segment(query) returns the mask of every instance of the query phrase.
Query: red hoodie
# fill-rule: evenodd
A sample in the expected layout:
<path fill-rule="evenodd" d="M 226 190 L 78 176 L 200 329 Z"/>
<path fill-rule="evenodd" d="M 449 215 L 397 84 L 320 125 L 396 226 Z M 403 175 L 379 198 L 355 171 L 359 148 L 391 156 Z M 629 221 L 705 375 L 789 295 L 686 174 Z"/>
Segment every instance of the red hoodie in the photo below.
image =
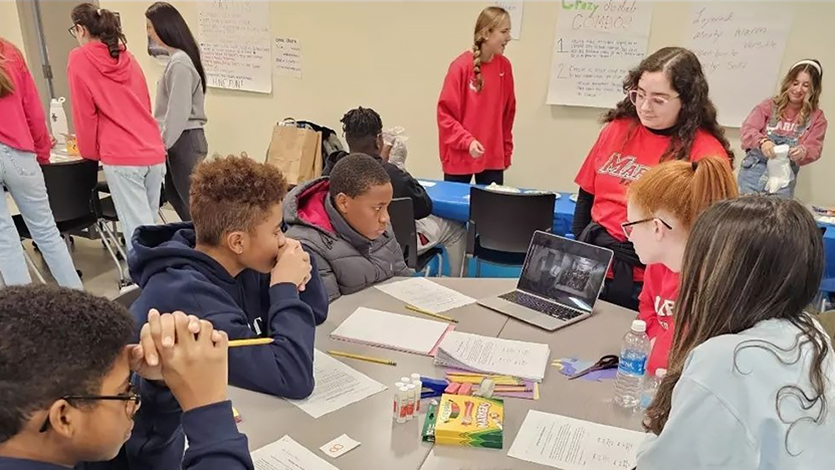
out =
<path fill-rule="evenodd" d="M 68 61 L 68 78 L 72 100 L 72 111 L 80 152 L 83 157 L 94 160 L 101 160 L 103 164 L 119 166 L 146 166 L 163 163 L 166 155 L 159 127 L 152 114 L 149 92 L 143 72 L 131 53 L 124 48 L 117 59 L 111 57 L 105 44 L 95 41 L 75 49 L 70 53 Z"/>
<path fill-rule="evenodd" d="M 475 78 L 472 52 L 468 51 L 459 56 L 449 67 L 437 106 L 437 115 L 439 134 L 440 156 L 444 173 L 454 175 L 476 174 L 488 170 L 506 170 L 510 165 L 513 148 L 512 129 L 516 111 L 516 102 L 511 62 L 502 55 L 495 55 L 492 61 L 481 65 L 483 84 L 481 92 L 475 91 Z M 481 158 L 473 158 L 468 151 L 473 140 L 477 140 L 484 146 L 485 152 Z"/>
<path fill-rule="evenodd" d="M 4 63 L 0 65 L 11 80 L 14 86 L 14 90 L 10 95 L 0 98 L 0 142 L 12 148 L 23 151 L 36 153 L 38 161 L 42 164 L 49 163 L 51 144 L 51 137 L 46 125 L 45 116 L 35 83 L 26 65 L 25 60 L 20 51 L 12 44 L 0 38 L 0 56 L 6 57 Z"/>
<path fill-rule="evenodd" d="M 673 312 L 679 289 L 679 274 L 672 271 L 661 263 L 648 265 L 645 272 L 643 288 L 639 298 L 639 312 L 638 319 L 644 320 L 647 325 L 647 334 L 651 340 L 655 340 L 654 345 L 648 360 L 648 374 L 653 375 L 658 368 L 667 369 L 668 359 L 674 333 Z"/>

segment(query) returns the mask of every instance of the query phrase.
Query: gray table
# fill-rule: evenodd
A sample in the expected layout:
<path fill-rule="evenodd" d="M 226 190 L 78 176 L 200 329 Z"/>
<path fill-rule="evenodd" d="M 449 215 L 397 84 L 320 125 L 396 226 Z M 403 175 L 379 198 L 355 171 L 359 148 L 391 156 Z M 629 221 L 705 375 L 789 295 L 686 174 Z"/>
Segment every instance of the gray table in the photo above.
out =
<path fill-rule="evenodd" d="M 439 446 L 433 447 L 420 441 L 423 416 L 405 424 L 395 424 L 392 419 L 392 384 L 402 376 L 414 372 L 433 377 L 442 377 L 444 370 L 433 366 L 432 358 L 332 340 L 327 336 L 359 306 L 424 317 L 407 311 L 401 302 L 373 288 L 354 295 L 343 297 L 331 306 L 328 320 L 317 329 L 316 348 L 322 351 L 332 349 L 396 360 L 398 367 L 386 366 L 339 358 L 343 362 L 387 386 L 388 390 L 317 419 L 311 417 L 293 405 L 281 399 L 236 388 L 230 388 L 230 397 L 244 420 L 238 427 L 248 436 L 250 449 L 254 450 L 288 435 L 341 470 L 451 468 L 527 468 L 523 462 L 505 456 L 528 410 L 535 409 L 638 430 L 639 419 L 629 416 L 619 416 L 610 403 L 611 383 L 568 382 L 551 366 L 541 387 L 541 400 L 506 400 L 506 442 L 502 451 Z M 482 335 L 548 343 L 552 350 L 552 359 L 572 354 L 591 358 L 615 351 L 634 314 L 604 303 L 598 315 L 555 333 L 546 332 L 475 305 L 460 308 L 446 313 L 460 321 L 456 329 Z M 516 281 L 507 279 L 441 279 L 436 281 L 476 299 L 512 289 Z M 325 456 L 317 448 L 344 433 L 362 443 L 358 448 L 334 460 Z"/>

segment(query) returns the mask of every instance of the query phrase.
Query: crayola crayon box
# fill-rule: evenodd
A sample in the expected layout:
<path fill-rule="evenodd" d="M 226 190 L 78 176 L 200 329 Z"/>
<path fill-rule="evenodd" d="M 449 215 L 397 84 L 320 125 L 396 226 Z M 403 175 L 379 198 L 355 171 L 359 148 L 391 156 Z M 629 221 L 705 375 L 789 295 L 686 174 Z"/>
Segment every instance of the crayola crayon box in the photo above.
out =
<path fill-rule="evenodd" d="M 437 409 L 434 433 L 435 433 L 435 443 L 462 446 L 502 449 L 503 445 L 503 401 L 499 399 L 469 396 L 444 394 Z"/>

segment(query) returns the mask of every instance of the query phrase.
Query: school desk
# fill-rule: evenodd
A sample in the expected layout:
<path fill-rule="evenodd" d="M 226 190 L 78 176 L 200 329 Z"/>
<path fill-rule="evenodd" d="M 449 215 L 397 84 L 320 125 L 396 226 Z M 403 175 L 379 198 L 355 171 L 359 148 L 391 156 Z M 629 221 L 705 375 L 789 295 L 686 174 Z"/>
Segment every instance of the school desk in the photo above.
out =
<path fill-rule="evenodd" d="M 419 315 L 406 309 L 401 302 L 373 288 L 343 298 L 332 304 L 328 320 L 316 331 L 316 348 L 323 352 L 330 349 L 396 360 L 399 366 L 395 367 L 337 358 L 351 367 L 388 386 L 388 390 L 316 419 L 284 400 L 236 388 L 230 388 L 230 397 L 243 419 L 238 428 L 248 436 L 251 451 L 287 435 L 342 470 L 378 468 L 409 470 L 424 468 L 527 468 L 524 463 L 505 456 L 529 409 L 563 413 L 573 417 L 636 429 L 640 426 L 638 419 L 622 416 L 608 403 L 612 393 L 612 383 L 569 382 L 550 365 L 541 389 L 541 399 L 537 401 L 506 399 L 506 438 L 503 450 L 472 449 L 435 446 L 420 441 L 424 415 L 404 424 L 396 424 L 392 418 L 392 385 L 401 377 L 415 372 L 432 377 L 443 377 L 444 368 L 435 368 L 432 358 L 333 340 L 328 335 L 360 305 L 407 315 Z M 550 343 L 553 359 L 569 355 L 594 358 L 618 349 L 622 335 L 626 332 L 635 314 L 604 303 L 596 316 L 551 334 L 474 304 L 445 313 L 461 321 L 455 327 L 461 331 L 496 337 L 509 337 Z M 476 299 L 508 291 L 514 287 L 515 281 L 507 279 L 445 279 L 436 281 Z M 318 448 L 343 433 L 360 442 L 360 446 L 335 460 L 324 456 Z"/>
<path fill-rule="evenodd" d="M 466 184 L 422 179 L 426 190 L 433 202 L 433 214 L 439 217 L 462 222 L 467 222 L 469 215 L 469 205 L 470 185 Z M 560 235 L 564 235 L 570 232 L 575 210 L 575 203 L 570 200 L 571 193 L 561 193 L 555 203 L 553 233 Z"/>

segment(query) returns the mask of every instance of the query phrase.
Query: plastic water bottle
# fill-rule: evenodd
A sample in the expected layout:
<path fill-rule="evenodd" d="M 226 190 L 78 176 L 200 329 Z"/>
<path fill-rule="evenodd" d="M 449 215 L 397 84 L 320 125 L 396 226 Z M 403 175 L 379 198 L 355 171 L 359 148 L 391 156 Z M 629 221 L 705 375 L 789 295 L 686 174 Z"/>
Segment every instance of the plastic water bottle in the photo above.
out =
<path fill-rule="evenodd" d="M 63 105 L 66 100 L 64 97 L 52 98 L 50 105 L 49 119 L 52 135 L 59 144 L 66 144 L 66 139 L 65 135 L 69 133 L 67 119 Z"/>
<path fill-rule="evenodd" d="M 656 370 L 654 377 L 648 377 L 645 383 L 643 391 L 640 401 L 640 408 L 646 410 L 650 405 L 654 399 L 657 393 L 659 385 L 666 374 L 666 369 L 660 368 Z"/>
<path fill-rule="evenodd" d="M 615 385 L 614 402 L 623 408 L 634 409 L 639 403 L 642 392 L 647 360 L 650 350 L 650 341 L 646 333 L 646 323 L 642 320 L 634 320 L 630 331 L 624 337 Z"/>

